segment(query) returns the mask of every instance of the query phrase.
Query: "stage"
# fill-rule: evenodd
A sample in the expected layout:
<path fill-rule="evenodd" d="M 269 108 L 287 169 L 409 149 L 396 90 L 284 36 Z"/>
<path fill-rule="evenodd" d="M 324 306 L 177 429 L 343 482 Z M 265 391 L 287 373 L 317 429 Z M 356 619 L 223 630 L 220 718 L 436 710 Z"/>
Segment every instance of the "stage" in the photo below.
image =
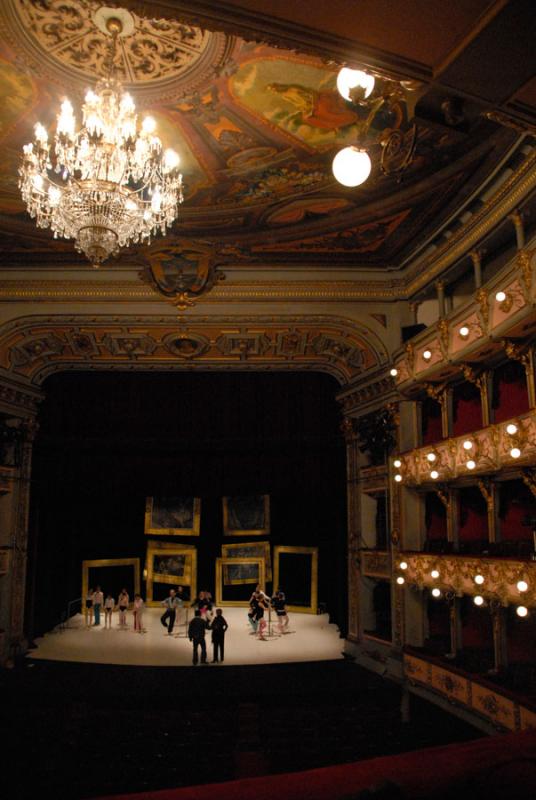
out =
<path fill-rule="evenodd" d="M 169 636 L 159 621 L 164 609 L 149 608 L 144 611 L 144 633 L 134 632 L 132 612 L 127 615 L 128 626 L 125 630 L 118 626 L 118 614 L 114 612 L 111 630 L 104 629 L 104 616 L 99 627 L 87 628 L 82 615 L 74 615 L 63 628 L 59 626 L 36 641 L 37 648 L 29 653 L 28 658 L 60 661 L 126 665 L 192 667 L 192 646 L 186 635 L 185 625 L 175 627 L 173 635 Z M 329 660 L 342 658 L 343 642 L 335 625 L 329 623 L 328 615 L 289 613 L 290 623 L 286 634 L 278 635 L 276 621 L 273 625 L 274 636 L 263 641 L 250 634 L 251 628 L 247 619 L 247 608 L 223 607 L 223 614 L 229 625 L 225 640 L 225 664 L 212 665 L 212 668 L 223 668 L 227 665 L 269 664 Z M 208 661 L 212 659 L 211 632 L 207 631 L 206 637 Z"/>

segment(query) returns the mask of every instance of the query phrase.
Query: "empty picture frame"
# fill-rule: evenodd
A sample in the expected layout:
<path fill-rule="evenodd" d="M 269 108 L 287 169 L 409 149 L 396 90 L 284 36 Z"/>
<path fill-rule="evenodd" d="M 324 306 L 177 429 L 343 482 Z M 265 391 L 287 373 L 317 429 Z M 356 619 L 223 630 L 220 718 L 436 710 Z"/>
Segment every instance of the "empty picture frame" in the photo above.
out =
<path fill-rule="evenodd" d="M 146 566 L 146 605 L 151 606 L 160 606 L 160 600 L 154 598 L 154 584 L 165 584 L 171 587 L 176 587 L 180 585 L 187 588 L 190 602 L 196 597 L 197 587 L 197 551 L 194 547 L 177 545 L 173 546 L 166 542 L 150 542 L 147 547 Z"/>
<path fill-rule="evenodd" d="M 274 593 L 280 589 L 285 593 L 287 607 L 290 611 L 316 614 L 318 605 L 318 547 L 274 546 L 274 578 L 273 585 Z"/>
<path fill-rule="evenodd" d="M 222 544 L 222 557 L 235 559 L 238 558 L 263 558 L 265 562 L 265 573 L 266 581 L 270 582 L 272 579 L 272 574 L 271 551 L 269 542 L 257 541 L 252 542 L 244 542 L 229 544 Z"/>
<path fill-rule="evenodd" d="M 253 589 L 258 584 L 264 589 L 265 581 L 264 558 L 216 558 L 216 565 L 215 583 L 216 591 L 216 605 L 222 606 L 248 607 L 250 591 L 245 599 L 231 599 L 225 597 L 224 586 L 250 585 Z M 224 584 L 225 578 L 229 583 Z"/>
<path fill-rule="evenodd" d="M 247 496 L 231 496 L 223 498 L 223 527 L 225 536 L 237 536 L 270 535 L 270 502 L 269 495 L 249 495 Z"/>
<path fill-rule="evenodd" d="M 122 567 L 132 567 L 132 578 L 133 594 L 140 594 L 140 558 L 123 558 L 120 559 L 83 560 L 82 565 L 82 601 L 84 602 L 88 592 L 89 587 L 89 573 L 91 569 L 113 568 Z M 118 585 L 107 586 L 105 581 L 99 579 L 98 583 L 105 595 L 108 592 L 112 593 L 116 600 L 123 587 L 122 582 L 115 579 L 115 581 Z M 133 596 L 131 593 L 129 601 L 133 602 Z M 114 579 L 110 571 L 110 582 Z M 96 588 L 92 581 L 92 589 Z"/>
<path fill-rule="evenodd" d="M 179 495 L 171 497 L 146 497 L 145 522 L 145 534 L 150 535 L 183 536 L 200 536 L 200 521 L 201 499 L 197 498 Z"/>

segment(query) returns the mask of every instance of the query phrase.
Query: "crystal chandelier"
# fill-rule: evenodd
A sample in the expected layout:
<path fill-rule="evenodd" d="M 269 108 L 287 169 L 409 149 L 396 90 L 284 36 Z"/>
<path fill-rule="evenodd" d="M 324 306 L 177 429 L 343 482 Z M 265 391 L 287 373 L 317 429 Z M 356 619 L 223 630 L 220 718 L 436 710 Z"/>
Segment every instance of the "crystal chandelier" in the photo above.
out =
<path fill-rule="evenodd" d="M 151 116 L 144 117 L 139 130 L 134 102 L 114 76 L 117 39 L 123 29 L 123 19 L 118 15 L 107 19 L 106 28 L 111 37 L 109 75 L 97 83 L 94 91 L 88 91 L 82 109 L 82 126 L 78 131 L 71 103 L 67 99 L 62 103 L 53 144 L 49 144 L 48 132 L 40 123 L 36 124 L 34 142 L 24 146 L 19 185 L 30 215 L 40 228 L 51 228 L 55 238 L 73 238 L 77 252 L 83 252 L 96 268 L 110 256 L 117 255 L 121 247 L 140 242 L 150 243 L 151 236 L 160 231 L 164 235 L 178 214 L 178 206 L 182 201 L 182 174 L 178 171 L 179 155 L 171 149 L 163 150 L 161 140 L 155 135 L 156 123 Z"/>

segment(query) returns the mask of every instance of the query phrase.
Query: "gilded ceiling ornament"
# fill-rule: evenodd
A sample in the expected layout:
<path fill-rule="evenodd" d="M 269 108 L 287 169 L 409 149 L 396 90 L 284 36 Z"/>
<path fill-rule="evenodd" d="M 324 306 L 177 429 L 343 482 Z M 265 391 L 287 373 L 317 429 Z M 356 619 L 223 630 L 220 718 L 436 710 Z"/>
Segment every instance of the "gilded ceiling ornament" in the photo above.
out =
<path fill-rule="evenodd" d="M 147 257 L 149 264 L 140 274 L 140 278 L 152 286 L 159 293 L 168 299 L 178 308 L 182 310 L 191 307 L 219 281 L 224 280 L 225 276 L 215 265 L 215 252 L 212 246 L 201 243 L 193 243 L 189 240 L 179 239 L 170 244 L 150 250 Z"/>

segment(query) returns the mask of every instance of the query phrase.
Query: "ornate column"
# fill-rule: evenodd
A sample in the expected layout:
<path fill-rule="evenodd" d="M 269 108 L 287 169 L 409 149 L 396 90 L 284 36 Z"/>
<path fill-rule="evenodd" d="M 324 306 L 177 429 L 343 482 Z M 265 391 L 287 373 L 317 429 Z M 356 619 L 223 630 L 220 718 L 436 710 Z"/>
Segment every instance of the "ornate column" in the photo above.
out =
<path fill-rule="evenodd" d="M 483 427 L 489 426 L 490 422 L 489 386 L 490 380 L 490 371 L 483 371 L 478 373 L 468 364 L 463 364 L 462 369 L 465 380 L 477 386 L 480 392 L 481 401 L 482 423 Z"/>
<path fill-rule="evenodd" d="M 497 499 L 497 486 L 492 480 L 478 480 L 478 486 L 483 497 L 486 502 L 488 527 L 488 538 L 490 543 L 498 542 L 497 529 L 497 510 L 498 506 Z"/>
<path fill-rule="evenodd" d="M 345 417 L 341 426 L 346 442 L 347 496 L 347 529 L 348 587 L 348 639 L 355 642 L 359 641 L 359 602 L 360 580 L 360 564 L 359 541 L 360 532 L 359 479 L 359 455 L 354 420 L 350 417 Z"/>
<path fill-rule="evenodd" d="M 32 387 L 14 386 L 9 380 L 0 380 L 0 565 L 0 665 L 10 664 L 12 656 L 24 648 L 24 621 L 27 557 L 29 497 L 30 486 L 32 447 L 37 428 L 35 417 L 38 403 L 42 398 L 41 392 Z"/>

